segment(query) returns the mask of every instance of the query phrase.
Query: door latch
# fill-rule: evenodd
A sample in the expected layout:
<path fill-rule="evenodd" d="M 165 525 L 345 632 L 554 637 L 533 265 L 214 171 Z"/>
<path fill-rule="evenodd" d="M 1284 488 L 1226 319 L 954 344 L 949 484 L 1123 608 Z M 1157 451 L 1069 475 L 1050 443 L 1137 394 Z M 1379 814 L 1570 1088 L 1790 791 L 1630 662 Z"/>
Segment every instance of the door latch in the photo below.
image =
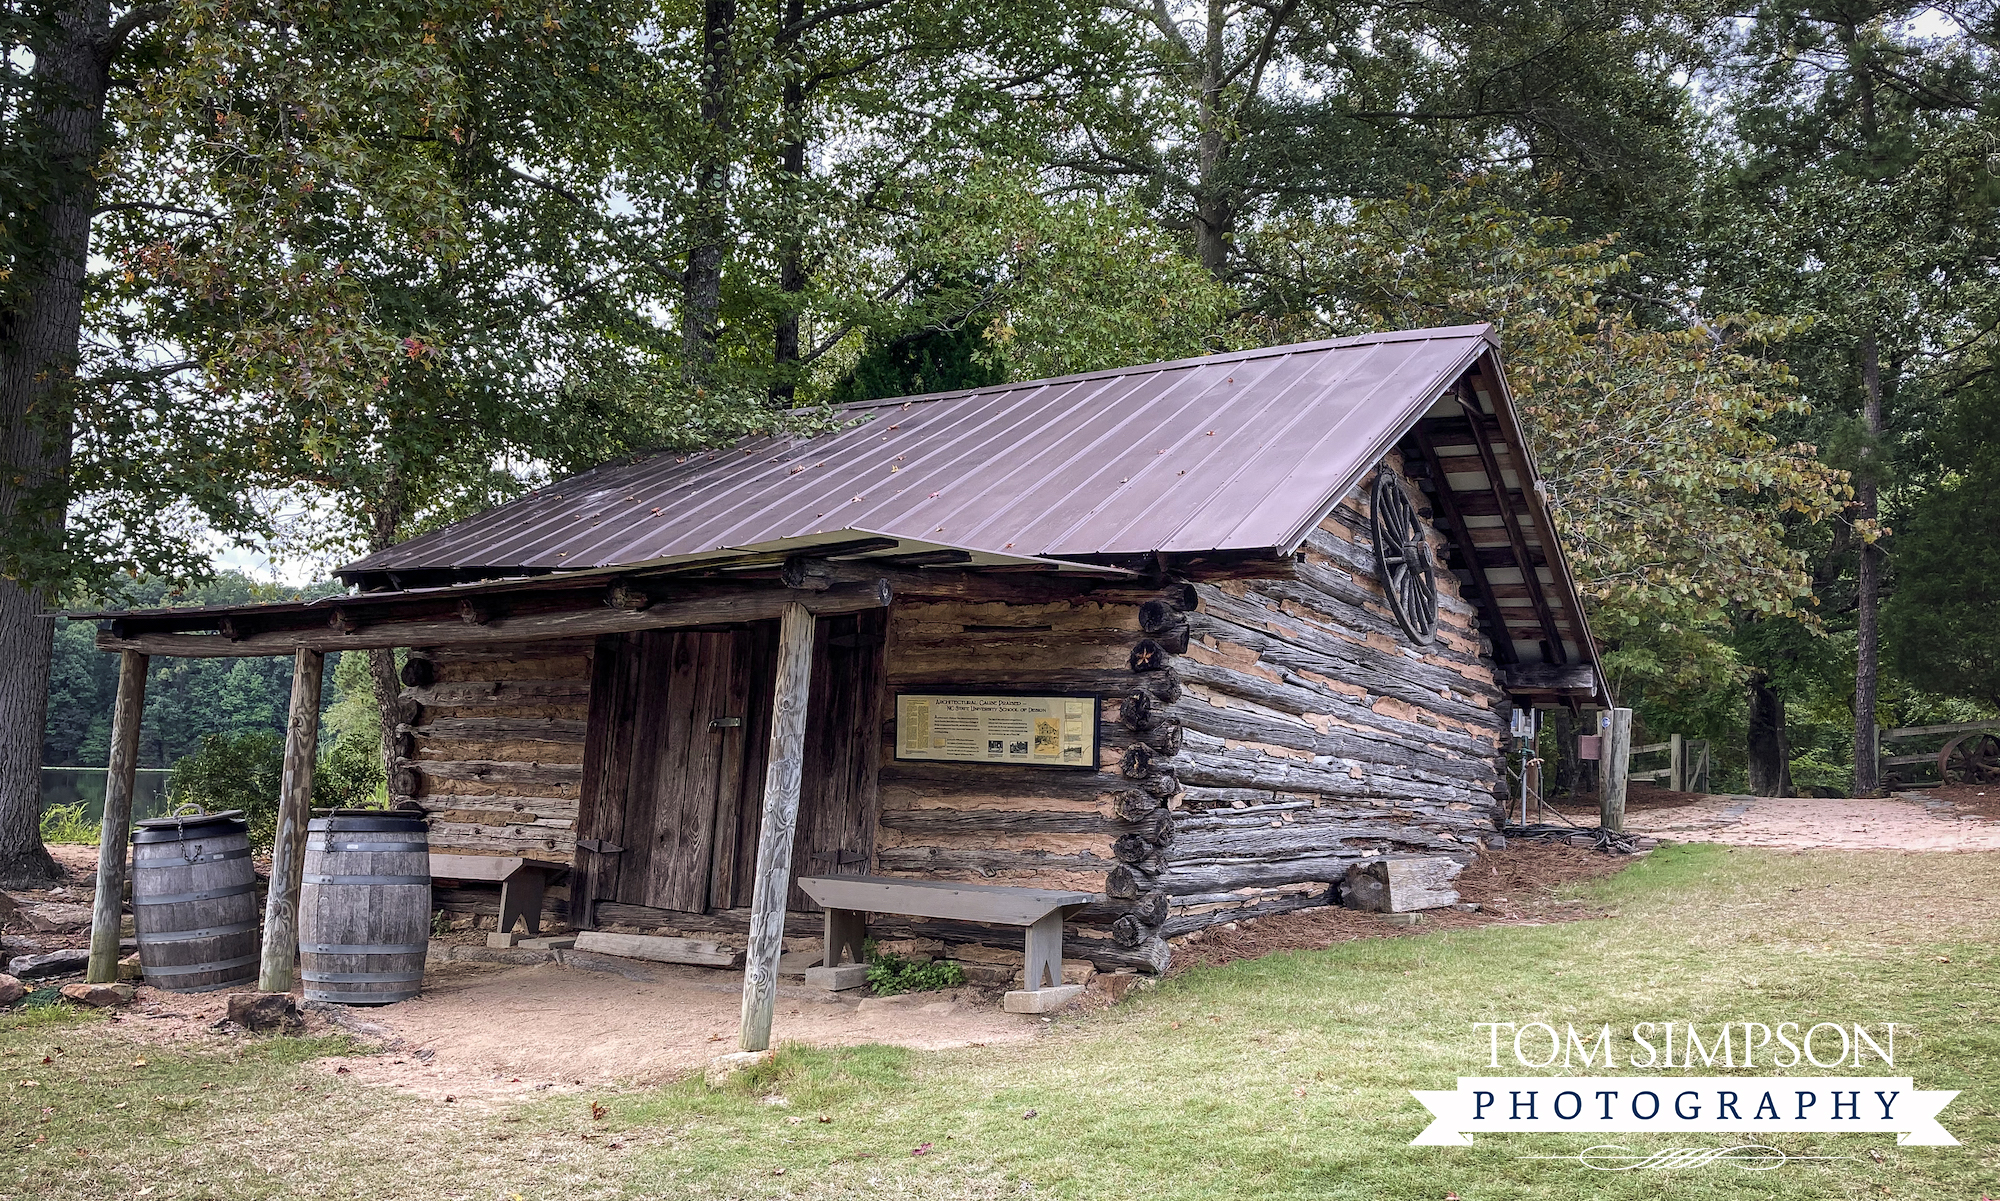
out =
<path fill-rule="evenodd" d="M 741 727 L 743 723 L 743 718 L 739 716 L 719 717 L 711 719 L 709 726 L 712 730 L 719 729 Z"/>

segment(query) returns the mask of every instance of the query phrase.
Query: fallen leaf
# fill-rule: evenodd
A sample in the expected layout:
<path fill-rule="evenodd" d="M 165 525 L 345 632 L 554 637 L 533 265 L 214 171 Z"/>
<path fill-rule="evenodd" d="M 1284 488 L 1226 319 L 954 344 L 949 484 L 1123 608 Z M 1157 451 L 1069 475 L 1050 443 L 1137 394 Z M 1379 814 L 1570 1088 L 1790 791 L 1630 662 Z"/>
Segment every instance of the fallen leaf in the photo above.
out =
<path fill-rule="evenodd" d="M 446 1094 L 442 1100 L 446 1103 L 455 1103 L 456 1099 L 455 1095 Z"/>
<path fill-rule="evenodd" d="M 1303 1085 L 1294 1087 L 1294 1095 L 1302 1098 L 1307 1095 L 1307 1090 Z"/>
<path fill-rule="evenodd" d="M 832 1118 L 828 1115 L 821 1114 L 817 1116 L 817 1121 L 822 1124 L 828 1124 L 832 1122 Z"/>
<path fill-rule="evenodd" d="M 141 1057 L 132 1061 L 132 1066 L 138 1067 L 147 1066 L 148 1062 L 145 1058 Z"/>
<path fill-rule="evenodd" d="M 351 1074 L 351 1069 L 344 1065 L 343 1065 L 336 1068 L 335 1073 L 337 1075 Z"/>
<path fill-rule="evenodd" d="M 1027 1120 L 1032 1119 L 1038 1116 L 1038 1111 L 1032 1108 L 1024 1111 L 1023 1120 Z"/>
<path fill-rule="evenodd" d="M 912 1150 L 911 1155 L 914 1157 L 922 1156 L 928 1153 L 934 1145 L 930 1142 L 925 1142 Z"/>
<path fill-rule="evenodd" d="M 786 1174 L 786 1168 L 782 1167 L 779 1167 L 774 1169 L 772 1174 L 778 1176 L 782 1176 Z"/>
<path fill-rule="evenodd" d="M 593 1100 L 591 1107 L 591 1115 L 594 1120 L 604 1120 L 608 1115 L 608 1109 Z"/>

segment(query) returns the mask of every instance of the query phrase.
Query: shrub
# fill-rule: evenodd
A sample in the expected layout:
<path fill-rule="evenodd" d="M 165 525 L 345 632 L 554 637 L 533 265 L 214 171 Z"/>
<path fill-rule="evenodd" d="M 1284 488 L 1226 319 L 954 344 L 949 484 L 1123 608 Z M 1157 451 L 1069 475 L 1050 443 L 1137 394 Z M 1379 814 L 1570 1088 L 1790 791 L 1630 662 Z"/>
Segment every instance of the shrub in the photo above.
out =
<path fill-rule="evenodd" d="M 965 982 L 964 972 L 956 963 L 945 961 L 923 963 L 907 960 L 897 954 L 877 952 L 870 955 L 867 978 L 874 996 L 887 996 L 911 992 L 934 991 L 957 986 Z"/>
<path fill-rule="evenodd" d="M 100 831 L 97 825 L 88 820 L 86 815 L 87 805 L 84 801 L 52 805 L 40 817 L 40 831 L 43 842 L 49 844 L 82 844 L 93 845 L 99 842 Z"/>
<path fill-rule="evenodd" d="M 210 812 L 241 809 L 249 823 L 251 846 L 263 851 L 272 848 L 282 777 L 284 739 L 280 735 L 264 730 L 235 735 L 206 735 L 195 752 L 176 761 L 169 779 L 168 799 L 171 806 L 194 804 Z"/>

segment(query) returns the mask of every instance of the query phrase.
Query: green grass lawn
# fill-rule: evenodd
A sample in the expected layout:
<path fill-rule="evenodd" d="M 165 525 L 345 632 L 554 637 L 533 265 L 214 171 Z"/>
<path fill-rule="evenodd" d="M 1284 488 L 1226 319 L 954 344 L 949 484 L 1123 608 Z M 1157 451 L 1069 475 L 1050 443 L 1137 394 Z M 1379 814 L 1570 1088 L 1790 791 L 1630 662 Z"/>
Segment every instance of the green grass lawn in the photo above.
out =
<path fill-rule="evenodd" d="M 2000 856 L 1789 853 L 1694 847 L 1663 850 L 1613 879 L 1574 891 L 1615 915 L 1601 920 L 1371 940 L 1192 972 L 1109 1012 L 1059 1023 L 1039 1045 L 929 1054 L 878 1047 L 822 1052 L 793 1049 L 736 1088 L 711 1094 L 697 1080 L 657 1090 L 561 1097 L 490 1111 L 426 1102 L 357 1085 L 305 1065 L 343 1047 L 272 1039 L 226 1057 L 138 1048 L 87 1018 L 14 1017 L 0 1035 L 8 1156 L 1 1197 L 797 1197 L 1327 1198 L 1495 1201 L 1506 1198 L 1910 1198 L 1971 1201 L 2000 1191 L 1997 1006 L 2000 1002 Z M 1490 1074 L 1480 1020 L 1628 1027 L 1640 1020 L 1898 1022 L 1896 1069 L 1924 1088 L 1964 1089 L 1942 1116 L 1962 1148 L 1898 1148 L 1890 1136 L 1782 1136 L 1764 1140 L 1792 1155 L 1852 1156 L 1750 1174 L 1725 1164 L 1672 1172 L 1609 1173 L 1520 1156 L 1571 1153 L 1598 1139 L 1486 1134 L 1471 1148 L 1408 1147 L 1428 1118 L 1409 1088 L 1451 1088 L 1457 1076 Z M 1671 1140 L 1634 1134 L 1615 1140 L 1644 1151 Z M 1729 1135 L 1682 1135 L 1672 1143 L 1708 1145 Z"/>

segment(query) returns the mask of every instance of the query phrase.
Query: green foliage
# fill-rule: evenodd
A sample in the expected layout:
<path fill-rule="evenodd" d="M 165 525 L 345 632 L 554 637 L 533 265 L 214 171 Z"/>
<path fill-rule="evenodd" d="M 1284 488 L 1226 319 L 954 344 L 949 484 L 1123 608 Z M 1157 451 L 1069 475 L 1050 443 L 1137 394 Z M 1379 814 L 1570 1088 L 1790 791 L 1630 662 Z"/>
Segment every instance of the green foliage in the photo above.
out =
<path fill-rule="evenodd" d="M 994 365 L 979 358 L 984 343 L 978 329 L 962 325 L 955 328 L 921 330 L 870 346 L 851 370 L 828 390 L 825 400 L 834 404 L 873 399 L 979 387 L 1001 382 L 1001 375 Z"/>
<path fill-rule="evenodd" d="M 867 979 L 872 992 L 875 996 L 887 996 L 913 992 L 933 991 L 960 986 L 966 981 L 960 966 L 948 960 L 925 962 L 914 961 L 893 953 L 879 951 L 870 939 L 864 946 L 864 954 L 868 964 Z"/>
<path fill-rule="evenodd" d="M 96 823 L 91 822 L 87 815 L 88 803 L 80 802 L 50 805 L 44 810 L 40 820 L 40 835 L 45 844 L 94 845 L 99 842 L 101 833 Z"/>
<path fill-rule="evenodd" d="M 170 805 L 193 804 L 209 812 L 241 810 L 248 823 L 251 846 L 266 851 L 273 845 L 283 772 L 284 738 L 273 731 L 255 731 L 238 735 L 207 734 L 195 752 L 177 760 L 167 786 Z"/>
<path fill-rule="evenodd" d="M 2000 383 L 1990 373 L 1959 393 L 1951 420 L 1937 433 L 1938 455 L 1947 472 L 1934 488 L 1913 502 L 1890 545 L 1897 568 L 1896 591 L 1883 612 L 1887 646 L 1896 669 L 1920 687 L 1975 699 L 1991 711 L 2000 711 L 2000 620 L 1996 620 L 1996 598 L 2000 598 Z"/>

